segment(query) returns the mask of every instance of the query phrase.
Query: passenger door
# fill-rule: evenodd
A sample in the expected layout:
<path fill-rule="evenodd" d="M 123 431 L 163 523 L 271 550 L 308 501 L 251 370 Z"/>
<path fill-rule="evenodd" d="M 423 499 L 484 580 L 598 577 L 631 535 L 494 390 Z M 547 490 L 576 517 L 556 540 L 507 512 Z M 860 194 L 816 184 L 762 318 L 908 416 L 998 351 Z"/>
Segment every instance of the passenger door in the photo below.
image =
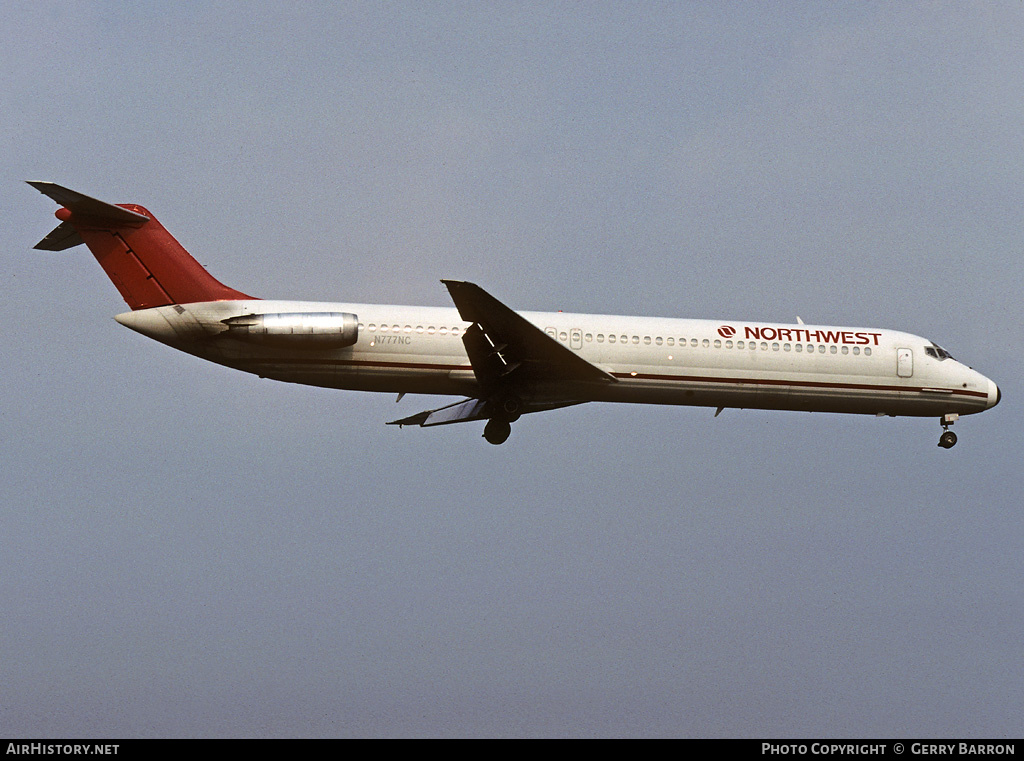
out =
<path fill-rule="evenodd" d="M 897 351 L 897 374 L 899 377 L 906 378 L 912 377 L 913 373 L 913 353 L 911 349 L 907 348 L 899 348 Z"/>

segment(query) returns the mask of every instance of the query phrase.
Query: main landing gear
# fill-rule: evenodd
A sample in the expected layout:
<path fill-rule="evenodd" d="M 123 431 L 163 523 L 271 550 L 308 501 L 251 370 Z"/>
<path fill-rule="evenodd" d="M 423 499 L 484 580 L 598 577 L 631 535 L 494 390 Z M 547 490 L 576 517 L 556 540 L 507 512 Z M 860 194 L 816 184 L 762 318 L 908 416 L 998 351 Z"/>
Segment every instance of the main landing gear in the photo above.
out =
<path fill-rule="evenodd" d="M 957 437 L 955 433 L 949 430 L 949 426 L 953 424 L 958 418 L 958 414 L 945 414 L 940 420 L 943 430 L 938 443 L 939 447 L 948 449 L 953 447 L 957 442 Z"/>
<path fill-rule="evenodd" d="M 492 416 L 485 425 L 483 436 L 488 443 L 495 445 L 503 444 L 509 438 L 511 431 L 511 423 L 520 417 L 522 410 L 522 402 L 514 396 L 506 396 L 501 398 L 493 399 L 491 403 L 494 411 Z"/>
<path fill-rule="evenodd" d="M 511 432 L 511 424 L 506 420 L 498 418 L 490 418 L 485 425 L 483 436 L 488 443 L 495 445 L 499 445 L 505 442 L 508 438 Z"/>

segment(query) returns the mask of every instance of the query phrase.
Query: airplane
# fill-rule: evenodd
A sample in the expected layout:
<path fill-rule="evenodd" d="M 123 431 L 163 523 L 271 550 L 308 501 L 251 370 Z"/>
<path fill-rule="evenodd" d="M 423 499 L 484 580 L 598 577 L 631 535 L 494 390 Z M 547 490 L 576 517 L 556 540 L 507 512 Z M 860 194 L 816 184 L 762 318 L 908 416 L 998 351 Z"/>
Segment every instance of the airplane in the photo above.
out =
<path fill-rule="evenodd" d="M 938 417 L 942 428 L 938 446 L 951 449 L 958 437 L 948 428 L 960 417 L 996 407 L 1002 396 L 997 384 L 960 362 L 934 342 L 905 332 L 868 328 L 794 324 L 516 311 L 474 283 L 443 279 L 455 308 L 257 299 L 225 285 L 209 274 L 145 208 L 136 204 L 110 204 L 50 182 L 28 182 L 60 206 L 55 215 L 61 223 L 35 246 L 36 250 L 61 251 L 85 243 L 132 310 L 115 316 L 120 324 L 183 352 L 265 378 L 329 388 L 382 392 L 461 396 L 461 400 L 392 421 L 388 425 L 426 427 L 484 420 L 483 439 L 494 445 L 503 444 L 520 416 L 594 401 L 711 407 L 718 416 L 726 407 L 893 416 Z"/>

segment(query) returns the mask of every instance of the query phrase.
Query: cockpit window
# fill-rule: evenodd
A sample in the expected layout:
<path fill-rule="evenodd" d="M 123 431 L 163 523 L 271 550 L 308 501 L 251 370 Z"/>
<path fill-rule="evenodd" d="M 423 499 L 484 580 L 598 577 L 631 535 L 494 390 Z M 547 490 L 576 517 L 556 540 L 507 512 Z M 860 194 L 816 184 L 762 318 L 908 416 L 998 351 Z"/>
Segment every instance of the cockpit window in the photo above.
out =
<path fill-rule="evenodd" d="M 941 347 L 933 343 L 924 349 L 926 355 L 937 359 L 941 361 L 947 359 L 954 359 L 951 354 Z"/>

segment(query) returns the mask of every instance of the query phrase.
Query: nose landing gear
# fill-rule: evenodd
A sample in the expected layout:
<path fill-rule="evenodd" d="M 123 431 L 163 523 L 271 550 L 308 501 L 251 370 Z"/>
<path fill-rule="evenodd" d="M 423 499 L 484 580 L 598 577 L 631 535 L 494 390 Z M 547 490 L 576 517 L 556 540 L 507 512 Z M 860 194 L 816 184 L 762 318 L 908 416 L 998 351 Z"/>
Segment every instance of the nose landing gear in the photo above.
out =
<path fill-rule="evenodd" d="M 958 418 L 959 414 L 945 414 L 940 420 L 943 430 L 938 443 L 939 447 L 947 449 L 952 448 L 957 442 L 957 437 L 955 433 L 949 430 L 949 426 L 953 424 Z"/>

